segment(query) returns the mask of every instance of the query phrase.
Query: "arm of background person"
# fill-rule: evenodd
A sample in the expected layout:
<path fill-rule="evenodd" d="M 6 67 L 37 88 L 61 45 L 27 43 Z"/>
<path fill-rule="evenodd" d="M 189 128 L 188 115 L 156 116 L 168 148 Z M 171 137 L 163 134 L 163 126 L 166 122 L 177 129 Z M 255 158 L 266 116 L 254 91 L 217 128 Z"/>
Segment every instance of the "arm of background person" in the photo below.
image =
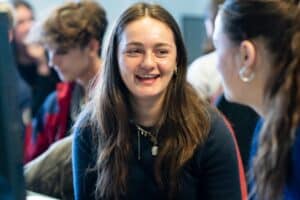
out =
<path fill-rule="evenodd" d="M 24 166 L 24 174 L 26 182 L 26 188 L 29 190 L 61 199 L 73 199 L 73 189 L 71 157 L 71 151 L 73 135 L 70 135 L 54 143 L 42 154 L 33 160 L 28 163 Z"/>

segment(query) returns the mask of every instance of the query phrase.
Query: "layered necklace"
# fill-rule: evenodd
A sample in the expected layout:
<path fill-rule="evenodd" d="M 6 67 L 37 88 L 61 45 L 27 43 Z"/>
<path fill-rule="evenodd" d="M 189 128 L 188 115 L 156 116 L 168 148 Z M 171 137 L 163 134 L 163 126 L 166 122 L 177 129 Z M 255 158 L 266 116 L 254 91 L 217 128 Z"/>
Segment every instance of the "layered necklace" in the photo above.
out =
<path fill-rule="evenodd" d="M 140 126 L 136 124 L 134 125 L 136 126 L 138 133 L 138 160 L 142 159 L 141 158 L 141 141 L 140 137 L 143 136 L 147 138 L 151 141 L 152 145 L 151 152 L 152 156 L 157 156 L 158 152 L 158 129 L 153 133 L 149 131 L 146 130 Z"/>

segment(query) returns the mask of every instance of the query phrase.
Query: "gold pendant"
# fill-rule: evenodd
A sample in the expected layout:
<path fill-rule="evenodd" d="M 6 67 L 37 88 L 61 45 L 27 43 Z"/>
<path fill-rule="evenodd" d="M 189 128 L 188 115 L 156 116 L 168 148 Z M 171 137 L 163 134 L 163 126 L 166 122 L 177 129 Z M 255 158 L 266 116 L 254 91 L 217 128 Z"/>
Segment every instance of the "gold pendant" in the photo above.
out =
<path fill-rule="evenodd" d="M 154 146 L 153 145 L 151 150 L 152 156 L 156 156 L 158 153 L 158 147 L 159 146 L 155 145 Z"/>

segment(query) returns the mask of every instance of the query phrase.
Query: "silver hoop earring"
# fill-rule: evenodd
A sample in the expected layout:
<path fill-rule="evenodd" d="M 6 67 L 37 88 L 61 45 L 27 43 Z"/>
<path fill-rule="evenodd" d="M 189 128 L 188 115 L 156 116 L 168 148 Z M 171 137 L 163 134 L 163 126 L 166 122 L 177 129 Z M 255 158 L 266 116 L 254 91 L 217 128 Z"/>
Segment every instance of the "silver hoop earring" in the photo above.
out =
<path fill-rule="evenodd" d="M 246 83 L 251 82 L 253 80 L 255 76 L 254 72 L 251 72 L 250 75 L 248 71 L 247 73 L 247 69 L 246 67 L 242 67 L 239 72 L 239 76 L 242 81 Z M 248 73 L 248 75 L 245 74 Z"/>
<path fill-rule="evenodd" d="M 177 75 L 177 65 L 174 70 L 174 75 Z"/>

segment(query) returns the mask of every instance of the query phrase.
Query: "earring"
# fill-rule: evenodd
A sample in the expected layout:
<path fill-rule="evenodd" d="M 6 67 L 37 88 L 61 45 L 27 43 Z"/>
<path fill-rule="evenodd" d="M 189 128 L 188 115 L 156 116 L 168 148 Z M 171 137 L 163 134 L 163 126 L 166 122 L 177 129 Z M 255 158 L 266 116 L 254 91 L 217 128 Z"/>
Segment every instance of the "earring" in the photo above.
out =
<path fill-rule="evenodd" d="M 247 72 L 247 69 L 245 66 L 241 68 L 239 72 L 239 76 L 242 81 L 246 83 L 250 82 L 254 79 L 255 75 L 254 72 L 250 72 L 250 75 L 248 70 Z"/>

